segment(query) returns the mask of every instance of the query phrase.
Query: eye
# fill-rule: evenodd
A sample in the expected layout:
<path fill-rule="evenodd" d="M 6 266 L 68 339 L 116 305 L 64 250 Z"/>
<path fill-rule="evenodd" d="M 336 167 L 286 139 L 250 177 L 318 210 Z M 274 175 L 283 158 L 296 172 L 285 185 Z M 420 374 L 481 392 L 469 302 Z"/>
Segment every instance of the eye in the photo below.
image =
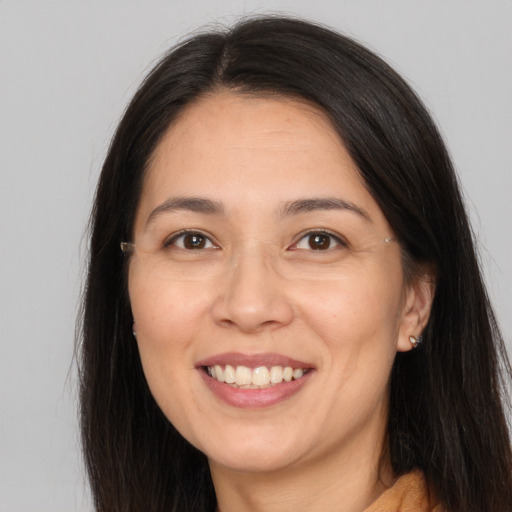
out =
<path fill-rule="evenodd" d="M 209 237 L 199 232 L 185 231 L 186 232 L 181 232 L 173 236 L 164 243 L 165 247 L 173 247 L 185 250 L 193 250 L 214 249 L 219 248 L 211 240 Z"/>
<path fill-rule="evenodd" d="M 293 250 L 303 250 L 326 251 L 338 247 L 346 247 L 347 243 L 339 237 L 328 232 L 322 231 L 316 231 L 314 232 L 310 232 L 300 238 L 290 249 Z"/>

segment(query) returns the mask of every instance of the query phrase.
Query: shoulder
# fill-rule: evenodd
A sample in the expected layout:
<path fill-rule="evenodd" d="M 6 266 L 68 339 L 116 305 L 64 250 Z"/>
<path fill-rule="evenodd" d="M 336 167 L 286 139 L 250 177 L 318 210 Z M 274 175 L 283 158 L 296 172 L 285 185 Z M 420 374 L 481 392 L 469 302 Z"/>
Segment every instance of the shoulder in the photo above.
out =
<path fill-rule="evenodd" d="M 399 477 L 392 486 L 382 493 L 380 497 L 363 512 L 444 512 L 443 508 L 434 498 L 429 490 L 425 477 L 421 471 L 416 470 Z"/>

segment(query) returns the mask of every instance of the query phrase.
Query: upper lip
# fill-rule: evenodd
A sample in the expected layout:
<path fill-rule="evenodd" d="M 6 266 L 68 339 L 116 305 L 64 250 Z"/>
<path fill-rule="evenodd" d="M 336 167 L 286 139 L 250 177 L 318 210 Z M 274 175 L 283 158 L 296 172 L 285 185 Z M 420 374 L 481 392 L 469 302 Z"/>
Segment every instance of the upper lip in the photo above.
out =
<path fill-rule="evenodd" d="M 313 368 L 313 364 L 305 362 L 283 355 L 274 353 L 247 354 L 232 352 L 214 355 L 198 362 L 197 367 L 206 367 L 218 365 L 223 365 L 246 366 L 252 368 L 264 366 L 268 367 L 277 366 L 289 366 L 293 368 L 299 368 L 306 369 Z"/>

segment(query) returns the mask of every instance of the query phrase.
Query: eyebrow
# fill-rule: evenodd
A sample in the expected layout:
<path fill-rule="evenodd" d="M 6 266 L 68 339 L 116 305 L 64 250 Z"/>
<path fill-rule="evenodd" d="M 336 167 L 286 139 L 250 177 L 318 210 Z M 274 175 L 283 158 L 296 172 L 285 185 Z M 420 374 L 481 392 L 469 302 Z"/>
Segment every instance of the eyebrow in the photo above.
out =
<path fill-rule="evenodd" d="M 278 212 L 280 217 L 287 217 L 304 214 L 311 212 L 323 210 L 343 210 L 355 213 L 365 220 L 371 222 L 371 218 L 365 210 L 351 202 L 337 198 L 307 198 L 286 202 L 280 207 Z M 186 197 L 181 196 L 170 198 L 155 208 L 150 214 L 146 222 L 146 226 L 152 222 L 162 214 L 177 211 L 188 211 L 211 215 L 221 215 L 225 212 L 223 204 L 221 202 L 199 197 Z"/>
<path fill-rule="evenodd" d="M 224 208 L 221 202 L 199 197 L 181 197 L 171 197 L 157 207 L 150 213 L 146 222 L 146 226 L 155 220 L 159 216 L 165 213 L 183 210 L 205 214 L 224 214 Z"/>
<path fill-rule="evenodd" d="M 356 214 L 365 220 L 371 222 L 371 219 L 369 215 L 365 210 L 351 202 L 337 198 L 312 198 L 310 199 L 300 199 L 284 203 L 279 212 L 282 217 L 286 217 L 290 216 L 303 214 L 315 211 L 324 210 L 345 210 Z"/>

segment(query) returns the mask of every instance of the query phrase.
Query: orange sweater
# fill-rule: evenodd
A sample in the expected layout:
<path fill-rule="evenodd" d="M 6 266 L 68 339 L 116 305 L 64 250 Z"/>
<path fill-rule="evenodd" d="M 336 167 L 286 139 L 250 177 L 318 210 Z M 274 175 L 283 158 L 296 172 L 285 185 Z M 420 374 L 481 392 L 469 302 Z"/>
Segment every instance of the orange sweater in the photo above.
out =
<path fill-rule="evenodd" d="M 416 470 L 397 479 L 393 486 L 388 489 L 371 505 L 362 512 L 442 512 L 441 506 L 434 500 L 429 492 L 426 481 L 421 471 Z"/>

